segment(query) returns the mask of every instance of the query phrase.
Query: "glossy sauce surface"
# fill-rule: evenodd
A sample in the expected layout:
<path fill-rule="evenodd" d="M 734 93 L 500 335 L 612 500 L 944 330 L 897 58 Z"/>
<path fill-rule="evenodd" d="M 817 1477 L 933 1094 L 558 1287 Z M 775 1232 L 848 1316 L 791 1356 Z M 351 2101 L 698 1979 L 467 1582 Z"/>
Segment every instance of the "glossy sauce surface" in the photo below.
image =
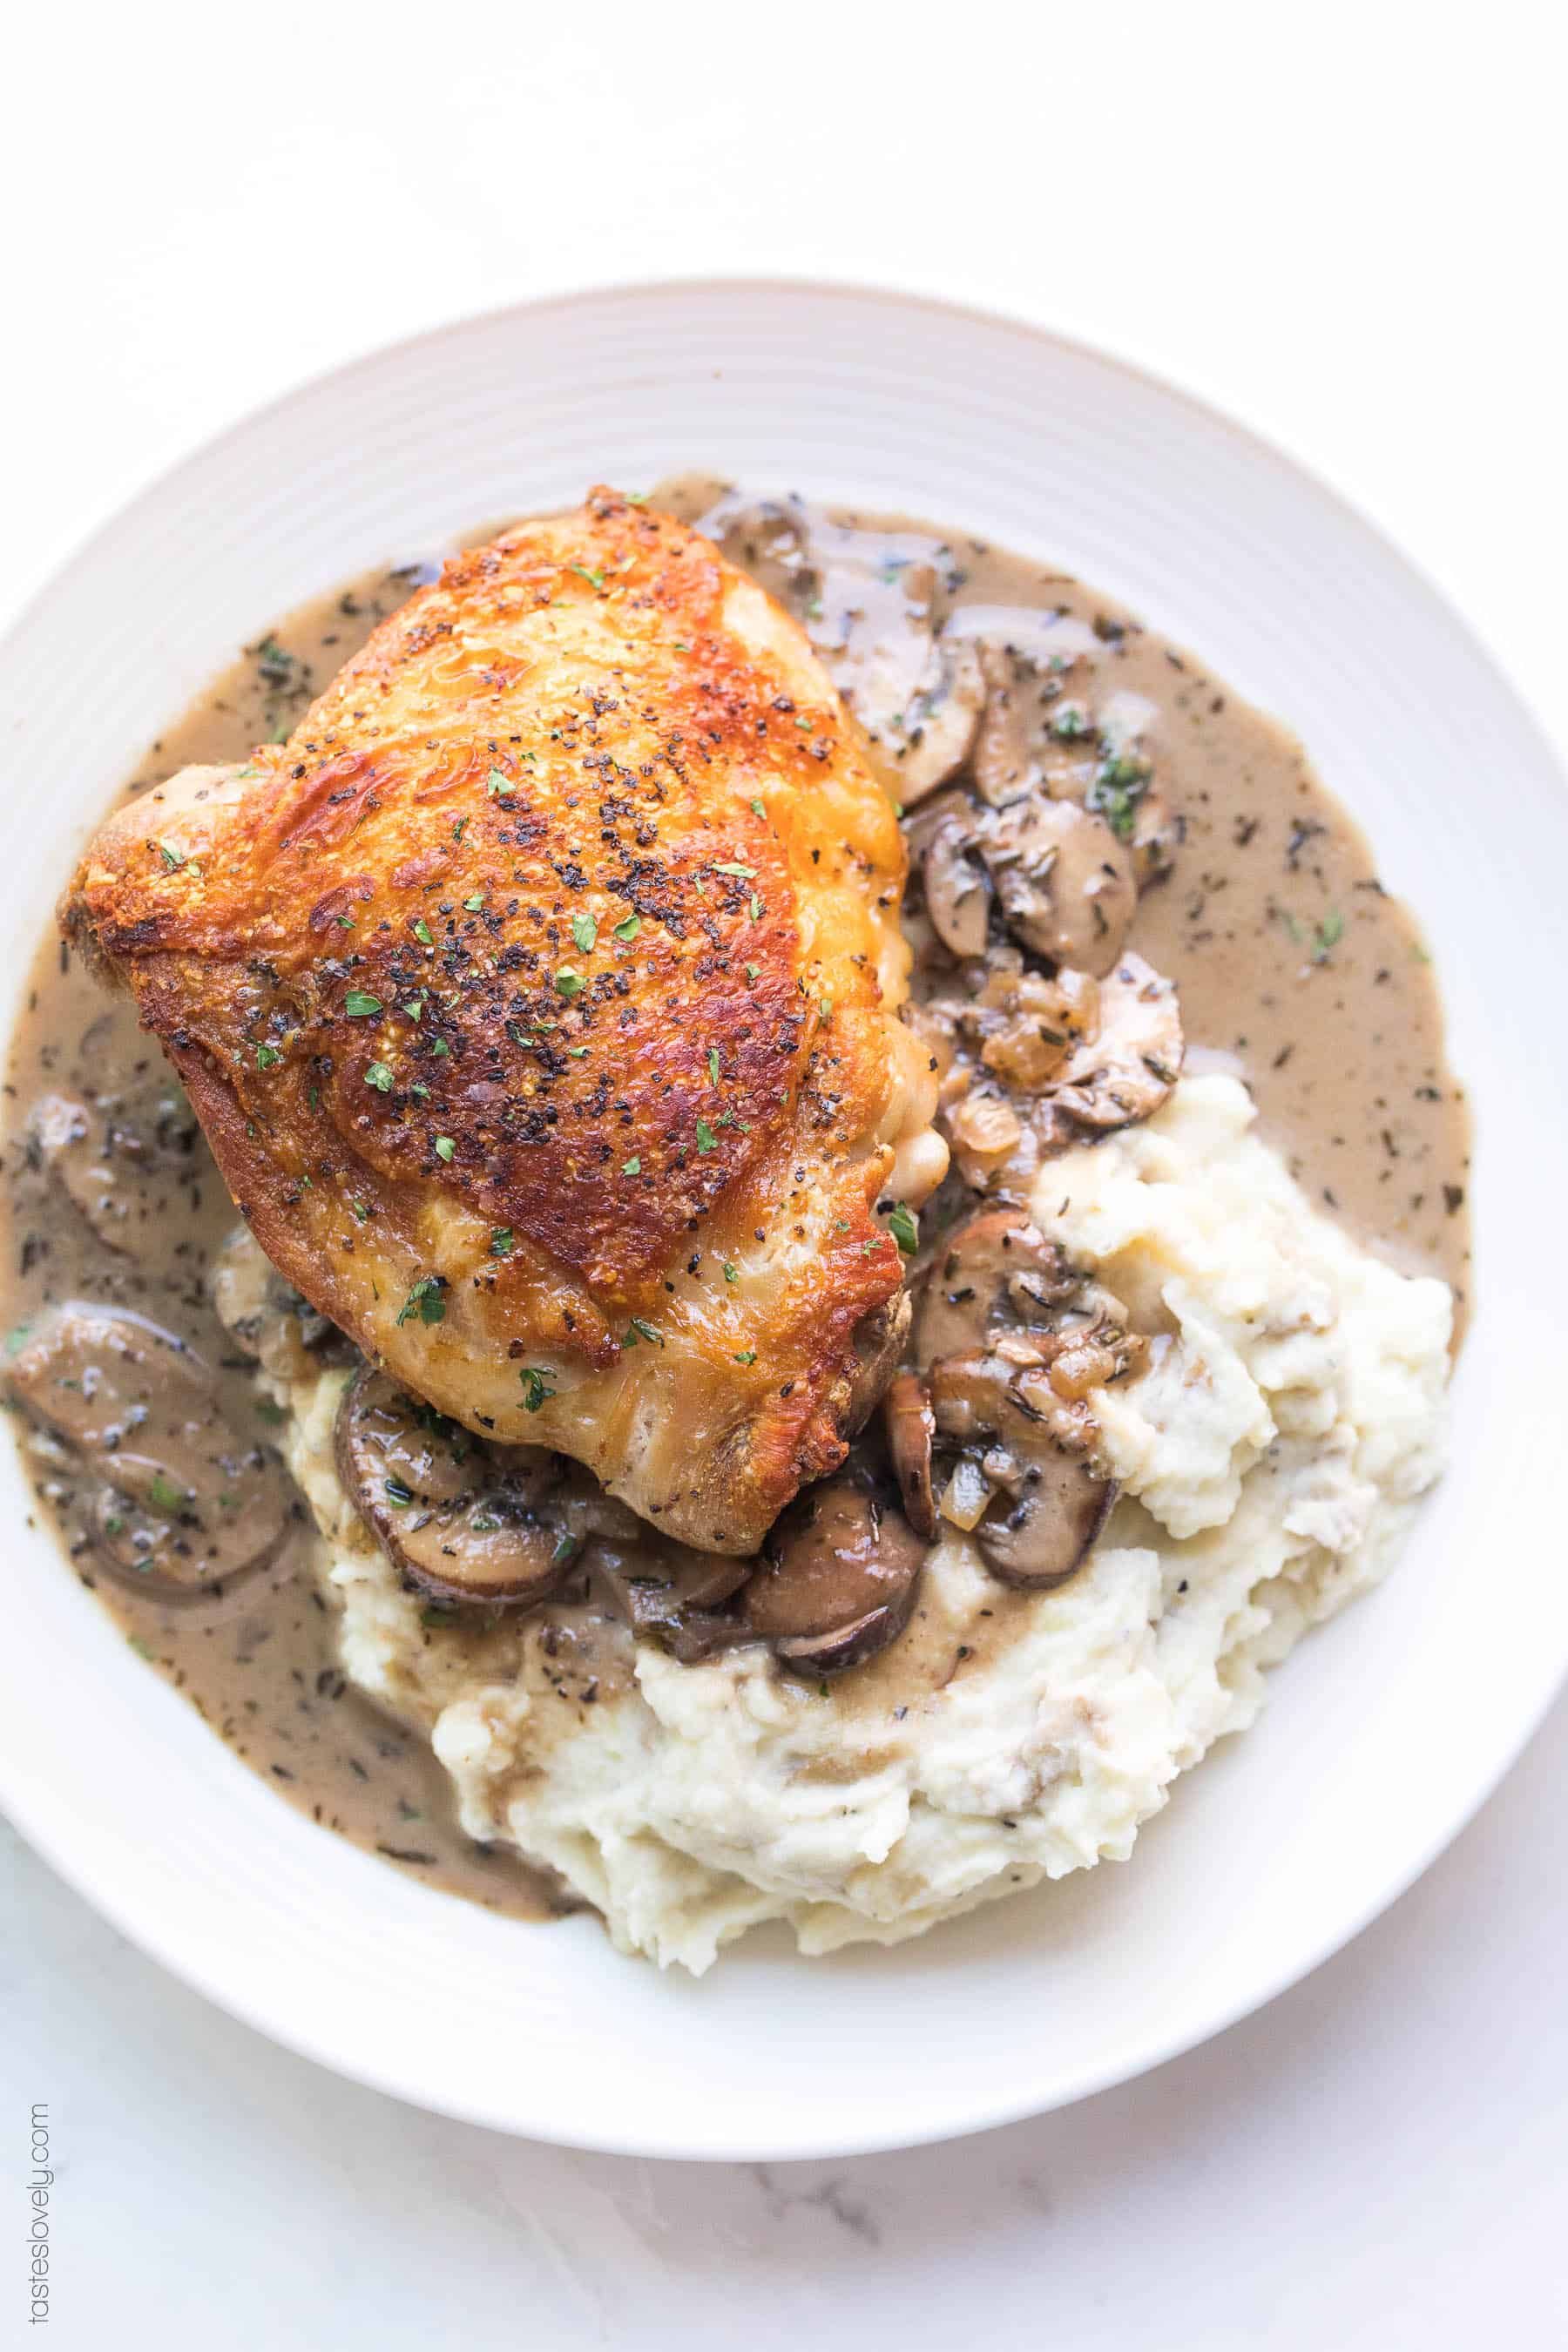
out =
<path fill-rule="evenodd" d="M 658 493 L 658 502 L 710 525 L 731 553 L 795 609 L 843 687 L 869 677 L 912 627 L 1016 647 L 1057 717 L 1082 706 L 1125 728 L 1180 823 L 1173 871 L 1140 896 L 1131 944 L 1179 989 L 1191 1065 L 1217 1054 L 1248 1081 L 1268 1136 L 1314 1197 L 1402 1268 L 1439 1273 L 1454 1286 L 1461 1322 L 1468 1280 L 1468 1120 L 1462 1094 L 1446 1066 L 1435 978 L 1411 917 L 1379 884 L 1367 844 L 1284 729 L 1242 703 L 1198 661 L 1085 585 L 982 543 L 904 520 L 787 509 L 789 562 L 765 509 L 696 478 Z M 47 1440 L 29 1465 L 75 1565 L 128 1635 L 243 1758 L 302 1811 L 426 1881 L 524 1917 L 561 1907 L 514 1856 L 477 1847 L 456 1824 L 446 1777 L 423 1742 L 349 1689 L 333 1656 L 331 1619 L 290 1541 L 254 1573 L 171 1596 L 107 1565 L 81 1482 Z M 206 1301 L 206 1274 L 236 1213 L 200 1138 L 181 1128 L 166 1161 L 133 1169 L 125 1224 L 109 1243 L 28 1137 L 41 1098 L 67 1097 L 109 1133 L 119 1106 L 180 1097 L 125 1000 L 107 998 L 51 939 L 43 943 L 7 1072 L 5 1317 L 15 1357 L 45 1308 L 71 1298 L 126 1307 L 174 1335 L 212 1367 L 218 1408 L 247 1447 L 267 1452 L 268 1403 Z M 133 791 L 190 762 L 234 761 L 290 728 L 300 709 L 429 570 L 423 566 L 359 579 L 273 625 L 151 749 L 127 789 Z M 903 1642 L 920 1648 L 920 1680 L 937 1684 L 957 1669 L 945 1633 L 920 1609 Z M 841 1685 L 862 1717 L 882 1676 L 874 1664 Z M 1022 1597 L 997 1589 L 994 1637 L 1002 1639 Z M 906 746 L 893 735 L 883 741 L 892 791 Z M 1080 756 L 1066 730 L 1050 757 Z M 935 987 L 922 951 L 916 994 Z"/>

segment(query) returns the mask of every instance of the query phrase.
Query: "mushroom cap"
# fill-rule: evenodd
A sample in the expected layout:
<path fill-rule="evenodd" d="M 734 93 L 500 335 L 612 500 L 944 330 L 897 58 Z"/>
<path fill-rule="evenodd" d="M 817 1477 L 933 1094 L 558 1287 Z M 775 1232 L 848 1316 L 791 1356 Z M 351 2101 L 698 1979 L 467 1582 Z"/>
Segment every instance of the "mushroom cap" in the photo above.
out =
<path fill-rule="evenodd" d="M 1059 1245 L 1045 1237 L 1022 1208 L 983 1211 L 954 1230 L 941 1246 L 921 1296 L 917 1322 L 917 1355 L 923 1364 L 983 1348 L 992 1323 L 1000 1316 L 1011 1321 L 1043 1319 L 1048 1309 L 1070 1297 L 1077 1281 Z"/>
<path fill-rule="evenodd" d="M 96 1486 L 89 1524 L 110 1563 L 140 1589 L 179 1594 L 218 1588 L 275 1559 L 295 1514 L 278 1462 L 268 1448 L 246 1443 L 223 1411 L 213 1370 L 194 1349 L 133 1313 L 71 1300 L 54 1309 L 7 1369 L 7 1386 L 21 1406 L 69 1451 L 85 1479 Z"/>
<path fill-rule="evenodd" d="M 442 1598 L 531 1604 L 553 1593 L 572 1567 L 582 1538 L 563 1511 L 565 1475 L 562 1458 L 542 1448 L 491 1446 L 398 1388 L 389 1377 L 366 1365 L 345 1390 L 335 1424 L 336 1465 L 350 1499 L 395 1566 L 419 1588 Z"/>
<path fill-rule="evenodd" d="M 143 1085 L 90 1107 L 72 1097 L 52 1093 L 35 1104 L 28 1124 L 29 1138 L 58 1184 L 105 1244 L 118 1253 L 132 1254 L 169 1213 L 171 1190 L 200 1171 L 200 1127 L 185 1096 L 171 1074 L 160 1083 Z"/>
<path fill-rule="evenodd" d="M 861 1663 L 898 1636 L 909 1620 L 926 1548 L 896 1508 L 889 1508 L 871 1480 L 843 1475 L 813 1486 L 785 1513 L 769 1538 L 768 1552 L 746 1589 L 742 1612 L 751 1635 L 770 1640 L 781 1663 L 797 1671 L 827 1674 Z"/>
<path fill-rule="evenodd" d="M 1135 953 L 1128 950 L 1100 984 L 1099 1025 L 1094 1034 L 1076 1046 L 1047 1096 L 1051 1111 L 1081 1126 L 1103 1131 L 1135 1123 L 1152 1115 L 1164 1102 L 1180 1075 L 1185 1045 L 1176 987 Z M 1058 1141 L 1071 1141 L 1070 1133 L 1058 1136 Z"/>
<path fill-rule="evenodd" d="M 1042 1588 L 1059 1583 L 1073 1574 L 1101 1531 L 1118 1494 L 1117 1482 L 1103 1475 L 1086 1456 L 1050 1444 L 1034 1454 L 1018 1496 L 1001 1495 L 975 1529 L 976 1539 L 989 1568 L 1007 1583 L 1021 1587 Z"/>
<path fill-rule="evenodd" d="M 928 915 L 939 938 L 952 955 L 962 961 L 980 956 L 985 948 L 993 892 L 985 869 L 973 854 L 978 839 L 973 824 L 956 807 L 947 808 L 925 835 L 921 870 Z"/>
<path fill-rule="evenodd" d="M 1007 926 L 1025 945 L 1052 961 L 1100 977 L 1111 969 L 1121 951 L 1136 908 L 1137 888 L 1130 851 L 1102 818 L 1074 803 L 1032 793 L 989 814 L 978 836 L 979 849 L 992 876 Z"/>
<path fill-rule="evenodd" d="M 884 1397 L 884 1419 L 889 1454 L 899 1486 L 904 1515 L 916 1533 L 929 1540 L 935 1538 L 939 1526 L 932 1478 L 932 1450 L 936 1425 L 926 1380 L 920 1372 L 905 1370 L 895 1376 Z"/>
<path fill-rule="evenodd" d="M 861 1429 L 886 1391 L 889 1377 L 903 1350 L 911 1326 L 913 1307 L 907 1288 L 863 1318 L 854 1336 L 858 1367 L 851 1384 L 841 1423 L 841 1434 L 851 1438 Z"/>
<path fill-rule="evenodd" d="M 637 1640 L 653 1640 L 685 1663 L 693 1663 L 747 1638 L 746 1627 L 733 1613 L 720 1613 L 752 1572 L 754 1562 L 662 1541 L 648 1529 L 628 1541 L 596 1537 L 588 1543 L 583 1560 L 593 1584 Z"/>

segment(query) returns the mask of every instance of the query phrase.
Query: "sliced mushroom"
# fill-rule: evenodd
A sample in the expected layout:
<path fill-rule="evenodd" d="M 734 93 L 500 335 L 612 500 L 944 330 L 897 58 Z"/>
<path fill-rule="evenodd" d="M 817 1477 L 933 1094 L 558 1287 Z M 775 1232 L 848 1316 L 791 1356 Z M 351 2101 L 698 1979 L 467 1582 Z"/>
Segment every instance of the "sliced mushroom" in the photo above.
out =
<path fill-rule="evenodd" d="M 922 1294 L 917 1323 L 916 1356 L 924 1364 L 985 1348 L 994 1322 L 1046 1323 L 1051 1311 L 1071 1299 L 1079 1283 L 1058 1244 L 1043 1236 L 1024 1210 L 996 1209 L 974 1216 L 948 1237 Z"/>
<path fill-rule="evenodd" d="M 928 1377 L 935 1429 L 949 1444 L 978 1449 L 984 1441 L 997 1440 L 1005 1445 L 1026 1444 L 1041 1415 L 1020 1393 L 1016 1366 L 994 1350 L 977 1348 L 961 1354 L 945 1355 L 931 1365 Z"/>
<path fill-rule="evenodd" d="M 584 1560 L 592 1581 L 636 1638 L 654 1641 L 685 1663 L 694 1663 L 748 1638 L 746 1626 L 733 1612 L 722 1614 L 722 1605 L 732 1598 L 753 1570 L 753 1560 L 705 1553 L 661 1540 L 646 1529 L 629 1540 L 593 1539 L 588 1546 Z"/>
<path fill-rule="evenodd" d="M 899 1637 L 912 1610 L 925 1547 L 897 1509 L 889 1507 L 868 1478 L 840 1475 L 806 1491 L 774 1527 L 765 1556 L 747 1587 L 741 1611 L 751 1636 L 769 1640 L 781 1664 L 802 1674 L 825 1676 L 864 1663 Z"/>
<path fill-rule="evenodd" d="M 978 794 L 990 806 L 998 808 L 1028 793 L 1084 803 L 1094 774 L 1099 738 L 1091 717 L 1073 691 L 1072 669 L 1082 670 L 1084 688 L 1091 684 L 1081 649 L 1063 626 L 1048 673 L 1016 647 L 983 640 L 980 656 L 987 696 L 970 762 Z M 1037 662 L 1047 657 L 1041 646 Z"/>
<path fill-rule="evenodd" d="M 952 955 L 962 960 L 977 957 L 984 951 L 993 891 L 985 870 L 974 856 L 973 827 L 956 811 L 945 813 L 926 837 L 921 870 L 927 908 L 933 929 Z"/>
<path fill-rule="evenodd" d="M 1100 985 L 1099 1026 L 1094 1035 L 1077 1046 L 1049 1092 L 1046 1108 L 1053 1122 L 1052 1139 L 1059 1146 L 1072 1140 L 1071 1130 L 1059 1124 L 1064 1120 L 1098 1130 L 1110 1130 L 1149 1118 L 1167 1098 L 1180 1074 L 1185 1046 L 1176 988 L 1136 954 L 1128 951 Z"/>
<path fill-rule="evenodd" d="M 853 1337 L 858 1365 L 848 1388 L 847 1400 L 838 1424 L 841 1436 L 851 1438 L 862 1428 L 886 1390 L 889 1375 L 900 1358 L 912 1321 L 912 1302 L 907 1290 L 901 1290 L 896 1297 L 861 1319 Z"/>
<path fill-rule="evenodd" d="M 1032 1454 L 1018 1495 L 1000 1494 L 974 1530 L 986 1564 L 1006 1583 L 1037 1589 L 1059 1583 L 1073 1574 L 1103 1528 L 1118 1491 L 1116 1482 L 1105 1476 L 1087 1455 L 1050 1444 Z"/>
<path fill-rule="evenodd" d="M 995 808 L 1035 789 L 1042 781 L 1036 755 L 1037 730 L 1024 677 L 1013 656 L 1000 646 L 983 644 L 980 656 L 983 677 L 987 690 L 984 712 L 976 734 L 971 768 L 975 785 L 984 801 Z"/>
<path fill-rule="evenodd" d="M 937 1535 L 939 1523 L 932 1482 L 932 1447 L 936 1425 L 926 1382 L 921 1374 L 908 1370 L 899 1373 L 889 1384 L 884 1401 L 884 1416 L 889 1454 L 899 1486 L 904 1515 L 916 1533 L 930 1540 Z"/>
<path fill-rule="evenodd" d="M 801 500 L 753 500 L 728 490 L 697 521 L 697 526 L 781 604 L 800 615 L 818 598 L 819 576 L 808 541 L 808 516 Z"/>
<path fill-rule="evenodd" d="M 80 1487 L 70 1498 L 86 1507 L 88 1531 L 128 1580 L 174 1594 L 215 1588 L 262 1566 L 276 1556 L 293 1512 L 277 1460 L 266 1447 L 246 1444 L 222 1409 L 212 1368 L 177 1339 L 134 1315 L 78 1301 L 56 1308 L 7 1370 L 8 1384 L 16 1401 L 59 1442 L 64 1466 L 79 1471 Z"/>
<path fill-rule="evenodd" d="M 350 1383 L 338 1412 L 335 1433 L 336 1465 L 349 1498 L 396 1568 L 419 1588 L 444 1599 L 530 1604 L 551 1595 L 570 1571 L 584 1538 L 581 1519 L 574 1526 L 566 1512 L 567 1472 L 562 1457 L 543 1448 L 491 1446 L 405 1392 L 368 1365 Z"/>
<path fill-rule="evenodd" d="M 1026 946 L 1043 957 L 1100 978 L 1111 969 L 1121 950 L 1137 904 L 1131 855 L 1107 824 L 1070 801 L 1050 800 L 1037 793 L 992 813 L 978 837 L 978 847 L 993 878 L 1007 925 Z"/>
<path fill-rule="evenodd" d="M 1071 1573 L 1095 1538 L 1114 1497 L 1114 1487 L 1096 1457 L 1097 1423 L 1086 1400 L 1092 1390 L 1143 1361 L 1144 1343 L 1128 1331 L 1118 1301 L 1074 1272 L 1062 1251 L 1020 1211 L 998 1210 L 977 1215 L 951 1237 L 924 1288 L 917 1335 L 938 1442 L 951 1468 L 938 1508 L 954 1525 L 973 1531 L 989 1563 L 1009 1581 L 1045 1585 Z"/>
<path fill-rule="evenodd" d="M 797 499 L 756 502 L 730 492 L 700 517 L 698 526 L 801 621 L 868 738 L 873 764 L 890 792 L 910 807 L 956 774 L 968 754 L 986 697 L 977 650 L 968 639 L 942 637 L 936 612 L 939 582 L 927 541 L 868 532 L 832 520 Z"/>
<path fill-rule="evenodd" d="M 241 1223 L 229 1233 L 215 1257 L 208 1276 L 208 1291 L 219 1320 L 242 1351 L 258 1360 L 268 1374 L 282 1381 L 299 1381 L 346 1351 L 348 1345 L 333 1325 L 289 1286 L 273 1266 L 248 1228 Z"/>
<path fill-rule="evenodd" d="M 974 740 L 986 694 L 978 653 L 972 643 L 938 637 L 934 650 L 933 673 L 918 690 L 907 714 L 905 742 L 897 754 L 896 790 L 905 806 L 914 805 L 953 777 L 964 763 Z"/>
<path fill-rule="evenodd" d="M 93 1108 L 71 1096 L 47 1095 L 35 1106 L 29 1123 L 30 1142 L 52 1175 L 102 1242 L 120 1254 L 135 1255 L 142 1244 L 157 1240 L 172 1188 L 213 1171 L 201 1144 L 199 1126 L 181 1088 L 171 1077 L 158 1085 L 105 1099 Z"/>
<path fill-rule="evenodd" d="M 922 799 L 956 772 L 969 753 L 986 694 L 975 649 L 963 639 L 944 643 L 936 634 L 936 569 L 927 559 L 886 561 L 886 543 L 839 528 L 819 526 L 807 543 L 819 574 L 815 606 L 806 615 L 815 644 L 868 738 L 873 762 L 888 787 L 908 806 Z"/>

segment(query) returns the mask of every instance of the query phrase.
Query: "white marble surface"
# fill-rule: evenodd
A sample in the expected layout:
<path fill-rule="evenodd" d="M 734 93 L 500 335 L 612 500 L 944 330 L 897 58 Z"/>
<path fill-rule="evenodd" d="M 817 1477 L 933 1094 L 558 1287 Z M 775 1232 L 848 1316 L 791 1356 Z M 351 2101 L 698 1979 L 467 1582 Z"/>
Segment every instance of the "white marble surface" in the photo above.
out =
<path fill-rule="evenodd" d="M 1539 0 L 1495 0 L 1483 19 L 1412 5 L 1121 5 L 1112 11 L 935 7 L 639 8 L 614 0 L 562 21 L 522 5 L 223 10 L 156 0 L 134 11 L 31 11 L 6 37 L 11 115 L 1 155 L 11 339 L 0 385 L 1 616 L 114 502 L 238 411 L 350 352 L 469 308 L 595 279 L 763 269 L 884 279 L 1019 310 L 1138 356 L 1243 414 L 1358 497 L 1466 605 L 1548 718 L 1568 735 L 1560 582 L 1568 500 L 1562 455 L 1560 85 Z M 68 2347 L 773 2347 L 794 2342 L 1095 2347 L 1552 2347 L 1568 2335 L 1568 2036 L 1562 1988 L 1568 1941 L 1567 1712 L 1561 1709 L 1480 1819 L 1416 1890 L 1313 1979 L 1204 2051 L 1069 2113 L 934 2151 L 771 2170 L 654 2166 L 551 2152 L 417 2115 L 285 2056 L 204 2005 L 129 1949 L 29 1854 L 8 1843 L 0 1906 L 0 2116 L 13 2117 L 13 2221 L 23 2213 L 26 2106 L 49 2102 L 57 2162 L 55 2341 Z M 21 2273 L 0 2263 L 0 2344 L 24 2341 Z M 1507 1601 L 1507 1521 L 1477 1591 Z"/>

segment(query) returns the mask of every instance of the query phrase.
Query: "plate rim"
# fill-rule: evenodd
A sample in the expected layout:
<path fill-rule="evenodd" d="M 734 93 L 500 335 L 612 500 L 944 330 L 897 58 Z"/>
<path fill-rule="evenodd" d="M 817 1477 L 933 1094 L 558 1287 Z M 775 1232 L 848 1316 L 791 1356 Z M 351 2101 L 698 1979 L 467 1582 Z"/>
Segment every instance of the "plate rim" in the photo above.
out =
<path fill-rule="evenodd" d="M 342 2055 L 303 2019 L 278 2021 L 258 2000 L 215 1982 L 212 1971 L 181 1950 L 177 1925 L 167 1936 L 114 1888 L 103 1893 L 51 1809 L 46 1782 L 30 1791 L 0 1741 L 0 1804 L 23 1838 L 95 1912 L 187 1989 L 282 2048 L 399 2102 L 511 2136 L 615 2155 L 704 2162 L 780 2161 L 868 2155 L 929 2145 L 1053 2112 L 1162 2068 L 1264 2009 L 1336 1955 L 1403 1897 L 1480 1813 L 1535 1735 L 1568 1681 L 1566 1650 L 1457 1816 L 1432 1833 L 1375 1892 L 1269 1973 L 1239 2006 L 1228 1993 L 1199 2010 L 1174 2033 L 1156 2020 L 1113 2053 L 1065 2069 L 1049 2093 L 1029 2088 L 988 2101 L 949 2099 L 916 2122 L 827 2136 L 775 2129 L 754 2141 L 647 2130 L 574 2132 L 570 2120 L 521 2124 L 512 2114 L 423 2081 L 417 2088 L 366 2057 Z M 56 560 L 0 633 L 3 661 L 122 529 L 166 504 L 186 473 L 330 385 L 343 385 L 403 356 L 511 320 L 547 320 L 552 314 L 625 300 L 790 295 L 923 311 L 1109 366 L 1247 446 L 1254 456 L 1303 480 L 1326 505 L 1376 543 L 1416 583 L 1487 670 L 1532 737 L 1559 793 L 1568 788 L 1557 739 L 1492 646 L 1423 564 L 1306 457 L 1142 358 L 1008 310 L 891 284 L 808 274 L 637 276 L 486 305 L 367 347 L 303 376 L 248 408 L 150 476 Z"/>

